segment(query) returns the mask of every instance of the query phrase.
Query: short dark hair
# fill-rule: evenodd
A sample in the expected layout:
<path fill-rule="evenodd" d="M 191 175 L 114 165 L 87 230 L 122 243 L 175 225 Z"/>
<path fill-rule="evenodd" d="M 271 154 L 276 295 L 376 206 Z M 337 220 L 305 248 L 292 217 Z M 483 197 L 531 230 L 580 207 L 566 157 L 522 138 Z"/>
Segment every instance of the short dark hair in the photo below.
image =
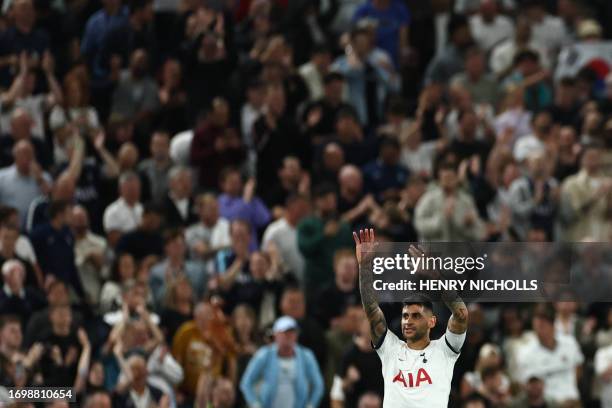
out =
<path fill-rule="evenodd" d="M 163 234 L 164 241 L 164 245 L 167 245 L 172 242 L 178 238 L 185 239 L 183 230 L 179 228 L 173 228 L 166 230 Z"/>
<path fill-rule="evenodd" d="M 525 61 L 528 61 L 539 62 L 540 58 L 537 52 L 528 49 L 518 52 L 515 56 L 513 61 L 513 65 L 515 66 Z"/>
<path fill-rule="evenodd" d="M 49 205 L 48 209 L 49 219 L 52 220 L 65 211 L 67 210 L 70 205 L 71 204 L 67 201 L 63 200 L 59 200 L 55 201 L 52 201 Z"/>
<path fill-rule="evenodd" d="M 331 193 L 336 194 L 337 192 L 335 187 L 332 183 L 328 182 L 323 182 L 323 183 L 316 185 L 313 190 L 313 196 L 316 200 L 317 199 L 321 198 Z"/>
<path fill-rule="evenodd" d="M 469 27 L 469 23 L 468 18 L 460 14 L 456 14 L 451 16 L 448 22 L 447 27 L 447 32 L 448 38 L 451 38 L 455 32 L 462 28 Z"/>
<path fill-rule="evenodd" d="M 327 85 L 332 82 L 337 81 L 344 81 L 345 78 L 343 74 L 339 72 L 335 71 L 332 71 L 324 75 L 323 80 L 324 85 Z"/>
<path fill-rule="evenodd" d="M 554 324 L 556 315 L 554 307 L 549 303 L 545 303 L 541 304 L 537 304 L 534 309 L 533 313 L 533 317 L 542 319 Z"/>
<path fill-rule="evenodd" d="M 480 374 L 481 376 L 481 380 L 484 381 L 488 379 L 489 378 L 493 377 L 500 372 L 500 368 L 496 366 L 485 366 L 482 370 Z"/>
<path fill-rule="evenodd" d="M 143 206 L 143 215 L 148 214 L 154 214 L 162 216 L 164 212 L 163 208 L 158 204 L 150 201 L 151 202 L 146 202 Z"/>
<path fill-rule="evenodd" d="M 223 183 L 228 176 L 233 173 L 237 173 L 241 175 L 240 169 L 238 167 L 232 166 L 227 166 L 222 169 L 219 176 L 219 183 Z"/>
<path fill-rule="evenodd" d="M 291 205 L 296 202 L 301 201 L 309 202 L 310 200 L 308 195 L 299 193 L 293 193 L 288 196 L 285 202 L 285 207 L 289 207 Z"/>
<path fill-rule="evenodd" d="M 412 305 L 417 305 L 422 306 L 427 309 L 433 312 L 433 304 L 431 300 L 425 295 L 421 293 L 415 293 L 410 295 L 403 299 L 402 304 L 402 308 Z"/>

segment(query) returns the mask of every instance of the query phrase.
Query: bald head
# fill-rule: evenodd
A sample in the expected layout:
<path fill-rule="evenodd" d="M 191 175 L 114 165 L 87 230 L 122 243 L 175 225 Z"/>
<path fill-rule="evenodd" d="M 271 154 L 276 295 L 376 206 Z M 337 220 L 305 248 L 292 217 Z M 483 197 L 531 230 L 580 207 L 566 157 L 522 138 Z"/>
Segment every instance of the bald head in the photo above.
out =
<path fill-rule="evenodd" d="M 194 313 L 194 319 L 198 328 L 202 331 L 206 331 L 208 329 L 208 325 L 213 315 L 214 311 L 211 304 L 207 302 L 200 302 L 196 307 Z"/>
<path fill-rule="evenodd" d="M 75 181 L 68 173 L 64 172 L 58 177 L 53 186 L 52 193 L 54 200 L 60 201 L 73 201 L 75 193 L 76 184 Z"/>
<path fill-rule="evenodd" d="M 336 143 L 330 143 L 324 148 L 323 159 L 324 165 L 327 170 L 335 171 L 339 171 L 345 161 L 344 152 L 340 145 Z"/>
<path fill-rule="evenodd" d="M 351 164 L 347 164 L 342 167 L 339 173 L 338 180 L 342 191 L 343 187 L 352 191 L 361 191 L 363 184 L 363 178 L 361 170 L 357 167 Z"/>

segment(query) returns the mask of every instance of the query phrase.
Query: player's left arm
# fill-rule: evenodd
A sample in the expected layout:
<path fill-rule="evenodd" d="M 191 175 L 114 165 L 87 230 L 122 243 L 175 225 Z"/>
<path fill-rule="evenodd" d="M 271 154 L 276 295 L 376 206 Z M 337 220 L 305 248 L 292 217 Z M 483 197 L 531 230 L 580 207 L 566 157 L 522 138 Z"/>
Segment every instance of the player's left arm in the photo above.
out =
<path fill-rule="evenodd" d="M 462 334 L 466 333 L 468 324 L 468 310 L 463 300 L 454 292 L 446 292 L 442 294 L 442 300 L 452 313 L 452 315 L 448 322 L 448 330 L 455 334 Z"/>

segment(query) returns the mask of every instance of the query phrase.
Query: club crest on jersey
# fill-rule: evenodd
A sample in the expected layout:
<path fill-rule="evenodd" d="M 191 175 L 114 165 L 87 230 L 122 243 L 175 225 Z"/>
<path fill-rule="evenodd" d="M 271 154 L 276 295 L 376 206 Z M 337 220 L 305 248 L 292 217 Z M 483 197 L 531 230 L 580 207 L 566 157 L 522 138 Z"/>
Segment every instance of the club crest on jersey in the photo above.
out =
<path fill-rule="evenodd" d="M 424 368 L 419 368 L 415 378 L 412 372 L 407 372 L 406 376 L 400 369 L 395 377 L 394 376 L 393 383 L 399 382 L 405 388 L 412 388 L 419 387 L 420 385 L 425 383 L 432 384 L 431 378 L 427 372 Z"/>

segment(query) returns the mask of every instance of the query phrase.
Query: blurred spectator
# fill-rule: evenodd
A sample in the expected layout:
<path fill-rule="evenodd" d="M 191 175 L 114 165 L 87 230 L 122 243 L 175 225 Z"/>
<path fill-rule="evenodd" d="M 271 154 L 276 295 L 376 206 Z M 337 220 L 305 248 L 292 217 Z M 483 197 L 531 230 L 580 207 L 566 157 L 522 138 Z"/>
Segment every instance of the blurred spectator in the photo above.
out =
<path fill-rule="evenodd" d="M 351 42 L 345 49 L 345 55 L 338 57 L 332 66 L 332 70 L 340 72 L 346 80 L 348 91 L 348 98 L 357 112 L 361 123 L 373 129 L 382 120 L 384 101 L 389 94 L 398 90 L 399 82 L 390 55 L 379 48 L 375 48 L 373 34 L 369 28 L 356 28 L 351 33 Z"/>
<path fill-rule="evenodd" d="M 158 87 L 155 81 L 148 74 L 149 54 L 143 49 L 139 48 L 130 53 L 129 69 L 122 72 L 115 90 L 114 90 L 111 109 L 111 114 L 119 114 L 128 120 L 133 121 L 138 125 L 145 123 L 159 106 L 158 91 Z"/>
<path fill-rule="evenodd" d="M 579 242 L 584 239 L 604 240 L 610 238 L 610 222 L 608 214 L 610 206 L 609 195 L 612 188 L 612 181 L 601 174 L 601 149 L 594 147 L 587 147 L 582 154 L 580 172 L 568 177 L 561 186 L 561 201 L 564 223 L 563 240 Z"/>
<path fill-rule="evenodd" d="M 384 138 L 380 144 L 378 158 L 374 161 L 367 164 L 363 169 L 365 190 L 373 195 L 378 202 L 383 202 L 390 199 L 395 199 L 399 197 L 399 190 L 405 185 L 409 175 L 408 171 L 400 162 L 400 147 L 399 143 L 396 139 Z"/>
<path fill-rule="evenodd" d="M 305 106 L 301 120 L 302 124 L 306 129 L 305 131 L 312 145 L 316 146 L 320 144 L 334 133 L 337 117 L 340 111 L 347 109 L 352 109 L 350 105 L 343 101 L 343 90 L 345 82 L 344 76 L 337 72 L 328 72 L 322 79 L 322 91 L 320 97 L 314 98 Z"/>
<path fill-rule="evenodd" d="M 299 223 L 297 230 L 297 239 L 298 247 L 304 257 L 305 263 L 304 275 L 305 279 L 306 292 L 309 297 L 314 296 L 316 291 L 315 287 L 319 287 L 332 281 L 333 254 L 340 248 L 350 247 L 352 237 L 347 223 L 339 219 L 337 213 L 337 194 L 331 185 L 321 185 L 315 188 L 314 197 L 315 214 L 306 218 Z"/>
<path fill-rule="evenodd" d="M 522 238 L 526 238 L 527 231 L 532 228 L 540 229 L 545 232 L 547 239 L 552 239 L 556 214 L 558 210 L 560 195 L 560 189 L 556 180 L 550 176 L 551 169 L 544 153 L 531 153 L 527 160 L 527 172 L 524 176 L 515 180 L 510 187 L 509 193 L 510 197 L 510 208 L 512 212 L 513 227 Z"/>
<path fill-rule="evenodd" d="M 512 20 L 508 17 L 499 13 L 498 0 L 481 0 L 478 13 L 470 17 L 469 21 L 472 35 L 477 44 L 484 52 L 489 53 L 495 46 L 512 37 L 514 33 L 514 26 Z"/>
<path fill-rule="evenodd" d="M 231 242 L 230 233 L 230 223 L 225 218 L 220 217 L 217 199 L 213 194 L 208 193 L 198 196 L 197 201 L 197 206 L 199 217 L 199 222 L 192 224 L 185 232 L 186 243 L 189 249 L 191 258 L 207 262 L 207 270 L 210 271 L 214 270 L 214 265 L 209 265 L 209 261 L 215 257 L 218 251 L 225 249 L 230 246 Z"/>
<path fill-rule="evenodd" d="M 280 218 L 284 212 L 283 208 L 288 198 L 292 195 L 299 194 L 308 195 L 310 191 L 310 175 L 302 167 L 298 158 L 294 156 L 286 156 L 283 161 L 281 166 L 278 170 L 278 179 L 279 183 L 276 183 L 272 186 L 267 187 L 263 197 L 265 203 L 272 211 L 272 215 L 274 219 Z"/>
<path fill-rule="evenodd" d="M 396 67 L 400 67 L 400 57 L 404 57 L 409 51 L 409 25 L 411 16 L 409 10 L 404 4 L 390 0 L 371 0 L 357 8 L 353 17 L 353 21 L 358 23 L 361 20 L 372 20 L 376 25 L 376 45 L 387 53 L 388 53 Z"/>
<path fill-rule="evenodd" d="M 137 173 L 129 172 L 121 175 L 118 181 L 120 197 L 106 208 L 104 212 L 104 227 L 109 244 L 114 247 L 122 236 L 137 229 L 143 217 L 143 207 L 140 202 L 141 190 L 141 184 Z"/>
<path fill-rule="evenodd" d="M 563 46 L 569 41 L 567 30 L 562 19 L 548 13 L 544 0 L 530 0 L 525 2 L 524 9 L 525 14 L 530 21 L 532 26 L 532 30 L 533 40 L 536 45 L 546 50 L 548 56 L 552 56 Z"/>
<path fill-rule="evenodd" d="M 26 286 L 30 286 L 36 288 L 43 288 L 44 280 L 42 272 L 37 264 L 33 265 L 27 260 L 18 255 L 16 245 L 18 241 L 19 234 L 19 230 L 9 223 L 0 225 L 0 244 L 2 245 L 2 249 L 0 249 L 0 264 L 10 260 L 15 260 L 21 262 L 23 268 L 25 273 L 24 277 Z"/>
<path fill-rule="evenodd" d="M 478 48 L 472 47 L 466 52 L 465 59 L 465 71 L 458 74 L 451 78 L 451 84 L 456 84 L 461 86 L 468 91 L 475 104 L 487 104 L 493 107 L 497 106 L 500 99 L 500 95 L 498 81 L 493 77 L 486 73 L 486 69 L 485 54 Z M 484 0 L 493 4 L 495 0 Z"/>
<path fill-rule="evenodd" d="M 18 210 L 20 219 L 20 225 L 25 226 L 29 206 L 32 201 L 42 194 L 46 194 L 50 189 L 51 180 L 49 175 L 42 170 L 39 164 L 34 157 L 34 152 L 32 144 L 26 140 L 20 140 L 13 147 L 12 152 L 14 160 L 14 164 L 8 167 L 5 167 L 0 170 L 0 202 L 4 205 L 13 207 Z"/>
<path fill-rule="evenodd" d="M 168 189 L 168 173 L 172 165 L 169 151 L 170 135 L 163 131 L 158 131 L 153 133 L 151 137 L 150 148 L 151 157 L 139 163 L 138 168 L 139 173 L 148 179 L 148 183 L 151 190 L 149 193 L 152 201 L 157 202 L 161 202 L 166 196 Z"/>
<path fill-rule="evenodd" d="M 193 139 L 191 143 L 190 164 L 199 169 L 198 180 L 200 188 L 208 190 L 215 190 L 219 187 L 218 183 L 222 176 L 222 170 L 228 166 L 237 164 L 243 160 L 244 154 L 240 138 L 235 129 L 229 126 L 230 113 L 227 101 L 222 98 L 215 98 L 212 102 L 207 118 L 201 126 L 194 130 Z"/>
<path fill-rule="evenodd" d="M 154 205 L 147 204 L 143 206 L 142 218 L 138 227 L 134 230 L 123 235 L 117 244 L 116 249 L 116 253 L 120 254 L 124 252 L 131 253 L 138 262 L 150 256 L 157 257 L 163 255 L 163 239 L 160 232 L 160 228 L 162 221 L 162 217 L 161 210 Z"/>
<path fill-rule="evenodd" d="M 2 276 L 4 284 L 0 297 L 0 314 L 13 314 L 18 316 L 21 320 L 22 324 L 25 324 L 32 313 L 42 308 L 46 302 L 36 287 L 25 286 L 25 269 L 19 260 L 7 260 L 2 265 Z"/>
<path fill-rule="evenodd" d="M 438 185 L 425 193 L 418 202 L 415 209 L 415 226 L 421 240 L 448 241 L 478 240 L 482 238 L 484 233 L 482 222 L 478 215 L 473 199 L 458 187 L 457 171 L 449 164 L 438 168 Z"/>
<path fill-rule="evenodd" d="M 519 352 L 519 363 L 520 371 L 518 380 L 525 384 L 534 376 L 541 378 L 544 382 L 544 397 L 558 403 L 579 400 L 578 384 L 584 357 L 577 342 L 573 337 L 555 334 L 554 325 L 554 312 L 548 304 L 541 304 L 536 307 L 532 321 L 532 326 L 537 337 L 537 340 L 522 346 Z M 553 372 L 549 371 L 553 366 L 557 369 Z"/>
<path fill-rule="evenodd" d="M 545 151 L 546 145 L 549 140 L 553 126 L 552 117 L 549 112 L 543 111 L 536 114 L 533 117 L 532 123 L 533 133 L 522 137 L 518 139 L 513 149 L 514 158 L 520 163 L 524 162 L 528 157 L 529 155 L 538 154 L 543 154 Z"/>
<path fill-rule="evenodd" d="M 168 177 L 169 190 L 162 202 L 165 207 L 164 216 L 164 221 L 168 227 L 186 227 L 196 221 L 196 216 L 192 194 L 193 192 L 193 185 L 191 171 L 187 168 L 179 166 L 174 166 L 168 171 Z"/>
<path fill-rule="evenodd" d="M 552 102 L 553 95 L 552 90 L 548 83 L 550 76 L 550 71 L 542 67 L 537 52 L 530 50 L 525 50 L 517 53 L 514 58 L 513 63 L 513 70 L 504 82 L 506 86 L 510 84 L 515 84 L 524 88 L 524 97 L 526 109 L 536 112 L 549 107 Z"/>
<path fill-rule="evenodd" d="M 323 88 L 324 79 L 328 72 L 332 56 L 330 49 L 325 46 L 320 46 L 313 49 L 311 54 L 310 61 L 299 67 L 299 73 L 308 87 L 311 102 L 322 98 L 324 94 Z"/>
<path fill-rule="evenodd" d="M 167 289 L 176 278 L 185 275 L 190 282 L 195 298 L 200 299 L 207 285 L 208 276 L 204 273 L 202 265 L 185 259 L 187 250 L 182 230 L 169 230 L 164 237 L 165 244 L 164 246 L 165 258 L 151 268 L 149 285 L 151 289 L 156 308 L 160 308 L 167 294 Z"/>
<path fill-rule="evenodd" d="M 225 318 L 217 307 L 207 303 L 199 303 L 196 307 L 194 313 L 194 320 L 183 324 L 179 329 L 173 339 L 172 354 L 183 368 L 184 372 L 184 380 L 180 388 L 190 398 L 195 398 L 196 389 L 200 376 L 205 374 L 214 379 L 225 375 L 230 378 L 236 378 L 236 365 L 235 344 L 229 328 L 225 322 Z"/>
<path fill-rule="evenodd" d="M 103 282 L 108 276 L 108 270 L 106 266 L 107 258 L 107 247 L 106 240 L 102 237 L 92 233 L 89 227 L 89 217 L 85 208 L 77 205 L 73 207 L 70 222 L 71 229 L 75 239 L 75 262 L 86 296 L 87 302 L 93 305 L 98 305 Z"/>
<path fill-rule="evenodd" d="M 612 379 L 612 344 L 604 347 L 599 348 L 596 353 L 594 358 L 595 372 L 599 381 L 602 385 L 601 396 L 602 408 L 610 408 L 612 401 L 612 385 L 611 387 Z"/>
<path fill-rule="evenodd" d="M 192 319 L 193 315 L 194 296 L 191 284 L 186 276 L 182 275 L 172 281 L 166 291 L 167 292 L 165 300 L 160 312 L 160 319 L 161 317 L 160 327 L 164 332 L 168 344 L 171 344 L 174 336 L 179 327 L 184 323 Z"/>
<path fill-rule="evenodd" d="M 258 241 L 258 229 L 262 228 L 269 223 L 271 217 L 269 211 L 261 199 L 255 195 L 256 187 L 256 181 L 252 178 L 243 184 L 239 170 L 235 168 L 230 167 L 223 170 L 220 177 L 220 182 L 223 193 L 219 195 L 218 200 L 220 215 L 230 221 L 239 219 L 245 221 L 249 224 L 251 237 L 250 248 L 256 248 Z M 270 183 L 270 179 L 266 182 Z"/>
<path fill-rule="evenodd" d="M 129 253 L 118 253 L 111 267 L 109 278 L 101 289 L 100 296 L 100 309 L 102 313 L 106 313 L 120 309 L 122 305 L 122 295 L 123 287 L 132 281 L 136 279 L 136 264 L 133 256 Z"/>
<path fill-rule="evenodd" d="M 283 217 L 269 224 L 264 233 L 262 243 L 262 248 L 267 248 L 272 244 L 277 248 L 281 259 L 283 269 L 296 277 L 301 286 L 305 282 L 304 270 L 305 262 L 304 257 L 300 251 L 298 246 L 297 227 L 300 223 L 310 212 L 311 203 L 307 195 L 297 195 L 289 196 L 285 205 Z"/>
<path fill-rule="evenodd" d="M 425 84 L 439 83 L 447 84 L 454 75 L 463 71 L 464 67 L 463 54 L 472 42 L 472 37 L 468 20 L 464 16 L 456 15 L 451 17 L 448 23 L 447 30 L 449 42 L 437 57 L 430 62 L 425 75 Z"/>
<path fill-rule="evenodd" d="M 366 393 L 361 396 L 357 405 L 357 408 L 382 408 L 382 400 L 379 394 L 371 393 Z"/>
<path fill-rule="evenodd" d="M 263 347 L 257 352 L 251 361 L 241 381 L 240 387 L 249 406 L 284 407 L 290 406 L 301 407 L 314 407 L 318 405 L 323 395 L 323 380 L 318 366 L 313 354 L 309 349 L 297 344 L 297 337 L 298 326 L 296 321 L 288 316 L 283 316 L 276 321 L 273 328 L 275 344 Z M 263 386 L 257 390 L 254 385 L 263 380 Z M 299 377 L 304 381 L 296 381 Z"/>
<path fill-rule="evenodd" d="M 65 282 L 74 290 L 76 295 L 82 299 L 85 294 L 80 277 L 77 270 L 75 260 L 75 239 L 73 234 L 70 229 L 69 222 L 72 210 L 71 204 L 63 201 L 52 202 L 49 207 L 49 222 L 38 227 L 31 233 L 31 239 L 42 269 L 46 279 L 52 276 Z"/>
<path fill-rule="evenodd" d="M 493 344 L 487 343 L 480 348 L 478 359 L 476 363 L 474 372 L 467 372 L 463 377 L 461 385 L 461 394 L 463 398 L 467 398 L 471 394 L 476 392 L 483 396 L 493 405 L 507 403 L 510 396 L 510 379 L 502 372 L 503 356 L 500 348 Z"/>
<path fill-rule="evenodd" d="M 347 307 L 354 305 L 358 305 L 360 301 L 360 297 L 357 285 L 358 266 L 351 250 L 338 250 L 334 255 L 334 271 L 335 279 L 333 284 L 322 288 L 319 292 L 315 315 L 321 325 L 325 329 L 334 328 L 338 325 L 342 314 Z"/>
<path fill-rule="evenodd" d="M 380 368 L 380 361 L 371 345 L 370 324 L 363 314 L 360 319 L 356 322 L 357 330 L 352 342 L 343 355 L 337 370 L 331 390 L 331 395 L 332 407 L 343 406 L 355 406 L 355 403 L 365 396 L 374 394 L 379 396 L 382 395 L 384 386 L 382 377 L 367 375 L 367 373 L 377 372 Z M 364 397 L 368 399 L 372 397 Z"/>
<path fill-rule="evenodd" d="M 525 50 L 530 50 L 536 52 L 543 67 L 550 68 L 550 63 L 546 50 L 537 45 L 532 36 L 532 30 L 530 20 L 524 16 L 519 16 L 516 21 L 515 34 L 514 36 L 499 44 L 494 47 L 491 53 L 489 61 L 490 68 L 498 78 L 503 78 L 511 72 L 516 55 Z"/>
<path fill-rule="evenodd" d="M 278 179 L 278 170 L 282 165 L 284 158 L 289 155 L 295 155 L 303 165 L 308 166 L 310 156 L 307 142 L 297 126 L 294 120 L 287 110 L 287 93 L 281 84 L 277 83 L 267 85 L 265 100 L 265 112 L 255 122 L 253 126 L 254 143 L 257 154 L 256 177 L 260 185 L 267 183 L 276 183 Z"/>

